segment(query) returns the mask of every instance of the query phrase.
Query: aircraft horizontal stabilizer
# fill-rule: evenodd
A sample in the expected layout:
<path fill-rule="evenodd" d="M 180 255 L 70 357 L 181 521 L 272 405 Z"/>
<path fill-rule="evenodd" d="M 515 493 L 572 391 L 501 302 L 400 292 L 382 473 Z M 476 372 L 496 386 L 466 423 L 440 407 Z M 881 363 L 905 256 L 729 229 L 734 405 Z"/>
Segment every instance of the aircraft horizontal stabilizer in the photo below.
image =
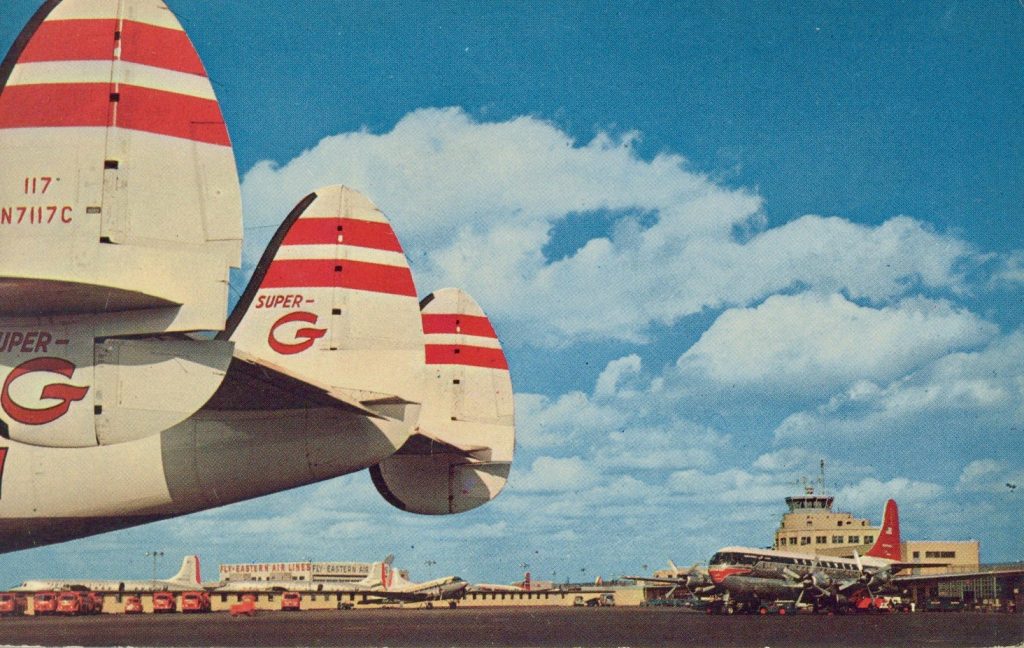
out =
<path fill-rule="evenodd" d="M 514 418 L 511 381 L 507 363 L 496 334 L 487 317 L 471 297 L 461 290 L 449 288 L 432 293 L 421 302 L 423 329 L 425 336 L 426 394 L 416 432 L 396 454 L 370 469 L 373 483 L 388 502 L 401 509 L 424 514 L 456 513 L 474 508 L 494 498 L 506 484 L 514 450 Z"/>
<path fill-rule="evenodd" d="M 283 367 L 274 365 L 263 359 L 241 351 L 236 350 L 226 376 L 219 389 L 207 404 L 206 408 L 215 411 L 276 410 L 299 409 L 313 407 L 339 408 L 359 415 L 377 418 L 405 418 L 391 415 L 399 413 L 396 408 L 388 408 L 378 400 L 377 409 L 359 401 L 356 397 L 339 389 L 319 384 L 297 376 Z M 419 408 L 417 404 L 394 402 L 398 404 Z"/>

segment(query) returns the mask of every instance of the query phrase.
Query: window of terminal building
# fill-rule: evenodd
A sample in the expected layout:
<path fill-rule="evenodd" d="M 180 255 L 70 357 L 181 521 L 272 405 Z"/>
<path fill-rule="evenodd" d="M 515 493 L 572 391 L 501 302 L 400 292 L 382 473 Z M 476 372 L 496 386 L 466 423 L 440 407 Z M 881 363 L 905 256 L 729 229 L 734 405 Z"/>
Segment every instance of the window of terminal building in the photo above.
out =
<path fill-rule="evenodd" d="M 954 551 L 925 551 L 925 558 L 956 558 L 956 552 Z"/>
<path fill-rule="evenodd" d="M 827 544 L 827 536 L 816 536 L 815 541 L 818 544 Z"/>
<path fill-rule="evenodd" d="M 841 527 L 843 524 L 842 520 L 840 520 L 837 522 L 837 526 Z"/>
<path fill-rule="evenodd" d="M 804 536 L 800 538 L 800 546 L 812 544 L 811 543 L 811 537 L 809 536 Z"/>
<path fill-rule="evenodd" d="M 919 551 L 916 551 L 912 552 L 912 557 L 915 559 L 919 559 L 920 557 L 920 553 Z"/>
<path fill-rule="evenodd" d="M 840 535 L 836 535 L 832 536 L 832 543 L 835 544 L 843 544 L 844 540 L 844 537 Z"/>
<path fill-rule="evenodd" d="M 860 537 L 855 535 L 850 535 L 848 538 L 848 542 L 851 544 L 859 544 L 860 540 Z"/>
<path fill-rule="evenodd" d="M 865 535 L 864 538 L 864 542 L 865 544 L 869 544 L 873 543 L 874 539 L 875 538 L 871 535 Z"/>

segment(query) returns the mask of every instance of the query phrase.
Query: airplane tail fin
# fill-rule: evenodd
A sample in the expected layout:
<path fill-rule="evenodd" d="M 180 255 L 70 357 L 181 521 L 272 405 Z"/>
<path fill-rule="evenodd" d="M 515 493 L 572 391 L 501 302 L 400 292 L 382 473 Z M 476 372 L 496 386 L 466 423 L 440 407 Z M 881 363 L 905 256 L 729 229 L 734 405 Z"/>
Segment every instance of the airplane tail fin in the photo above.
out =
<path fill-rule="evenodd" d="M 395 579 L 399 579 L 400 583 L 405 581 L 392 567 L 394 556 L 390 553 L 383 561 L 379 561 L 372 563 L 368 575 L 358 584 L 365 587 L 378 588 L 385 590 L 389 590 L 396 584 Z"/>
<path fill-rule="evenodd" d="M 187 584 L 200 585 L 201 583 L 200 560 L 198 555 L 190 555 L 184 557 L 179 571 L 173 576 L 169 580 Z"/>
<path fill-rule="evenodd" d="M 901 542 L 898 510 L 895 500 L 889 499 L 886 503 L 884 511 L 882 524 L 879 535 L 872 546 L 864 555 L 899 562 L 902 558 Z"/>
<path fill-rule="evenodd" d="M 29 22 L 0 65 L 0 223 L 7 225 L 0 243 L 0 298 L 6 315 L 117 314 L 119 335 L 222 329 L 227 305 L 227 269 L 239 265 L 242 235 L 241 196 L 235 160 L 222 112 L 201 59 L 178 21 L 161 0 L 107 1 L 47 0 Z M 144 316 L 162 308 L 161 317 Z"/>
<path fill-rule="evenodd" d="M 468 294 L 458 289 L 448 288 L 436 291 L 421 301 L 422 329 L 425 335 L 426 391 L 415 432 L 398 452 L 370 469 L 373 484 L 388 502 L 400 509 L 423 514 L 450 514 L 468 510 L 490 501 L 501 491 L 507 481 L 514 450 L 514 419 L 512 386 L 507 362 L 496 333 L 483 311 Z"/>
<path fill-rule="evenodd" d="M 328 186 L 306 196 L 285 219 L 265 251 L 244 294 L 229 317 L 226 329 L 220 336 L 234 341 L 239 354 L 299 379 L 327 387 L 332 392 L 390 418 L 408 419 L 410 430 L 416 414 L 406 406 L 422 402 L 423 338 L 415 286 L 405 254 L 387 218 L 364 195 L 343 186 Z"/>
<path fill-rule="evenodd" d="M 531 591 L 531 575 L 529 571 L 527 571 L 524 576 L 524 579 L 522 584 L 525 591 Z"/>

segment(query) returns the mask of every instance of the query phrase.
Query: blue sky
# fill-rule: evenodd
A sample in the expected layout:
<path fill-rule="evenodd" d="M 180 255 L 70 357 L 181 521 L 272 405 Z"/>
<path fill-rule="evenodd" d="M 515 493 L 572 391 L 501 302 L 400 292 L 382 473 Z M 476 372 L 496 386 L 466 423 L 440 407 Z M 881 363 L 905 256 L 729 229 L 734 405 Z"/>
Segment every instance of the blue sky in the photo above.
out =
<path fill-rule="evenodd" d="M 243 188 L 250 264 L 289 207 L 315 187 L 339 182 L 363 191 L 389 215 L 410 258 L 421 294 L 451 283 L 469 289 L 493 319 L 509 356 L 517 399 L 518 455 L 509 488 L 491 505 L 459 517 L 419 518 L 389 509 L 364 473 L 194 516 L 27 552 L 0 566 L 0 583 L 60 570 L 65 574 L 147 576 L 146 550 L 201 554 L 205 564 L 298 558 L 372 560 L 392 551 L 415 578 L 454 572 L 472 580 L 512 580 L 529 564 L 535 578 L 592 578 L 705 559 L 720 545 L 768 545 L 789 493 L 825 459 L 837 507 L 878 521 L 886 497 L 900 501 L 904 536 L 916 539 L 980 539 L 983 561 L 1023 560 L 1024 499 L 1024 259 L 1020 207 L 1024 199 L 1024 77 L 1024 9 L 1018 1 L 910 4 L 762 3 L 262 2 L 169 0 L 206 63 L 232 133 Z M 7 48 L 37 3 L 8 0 L 0 4 L 0 46 Z"/>

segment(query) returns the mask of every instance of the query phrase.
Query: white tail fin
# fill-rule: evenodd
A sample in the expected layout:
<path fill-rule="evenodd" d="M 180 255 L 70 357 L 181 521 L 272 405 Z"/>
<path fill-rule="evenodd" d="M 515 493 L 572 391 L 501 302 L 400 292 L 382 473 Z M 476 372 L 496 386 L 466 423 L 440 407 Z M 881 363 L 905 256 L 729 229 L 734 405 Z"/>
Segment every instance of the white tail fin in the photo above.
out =
<path fill-rule="evenodd" d="M 423 342 L 415 285 L 401 245 L 387 219 L 366 197 L 346 187 L 334 186 L 318 189 L 300 202 L 286 218 L 264 253 L 244 294 L 229 319 L 223 337 L 229 337 L 241 351 L 300 378 L 352 395 L 354 399 L 380 410 L 422 401 L 423 384 L 422 369 Z M 388 416 L 402 417 L 387 410 Z"/>
<path fill-rule="evenodd" d="M 390 588 L 394 577 L 394 572 L 391 567 L 394 557 L 393 555 L 389 554 L 384 561 L 373 562 L 366 577 L 356 584 L 362 588 L 380 589 L 386 590 Z"/>
<path fill-rule="evenodd" d="M 136 311 L 166 308 L 166 321 L 120 316 L 121 324 L 131 334 L 222 328 L 227 307 L 228 267 L 239 265 L 242 233 L 240 188 L 230 140 L 216 97 L 200 58 L 176 18 L 160 0 L 49 0 L 36 12 L 0 66 L 0 212 L 0 299 L 7 314 L 34 315 Z"/>
<path fill-rule="evenodd" d="M 190 555 L 184 557 L 179 571 L 172 577 L 168 580 L 197 586 L 201 584 L 200 560 L 198 555 Z"/>
<path fill-rule="evenodd" d="M 423 329 L 425 334 L 426 394 L 415 433 L 397 453 L 371 469 L 371 477 L 379 492 L 393 505 L 407 511 L 428 514 L 456 513 L 474 508 L 494 498 L 506 484 L 514 450 L 514 421 L 512 386 L 507 362 L 495 331 L 483 311 L 469 295 L 459 289 L 447 288 L 429 295 L 421 302 Z"/>

